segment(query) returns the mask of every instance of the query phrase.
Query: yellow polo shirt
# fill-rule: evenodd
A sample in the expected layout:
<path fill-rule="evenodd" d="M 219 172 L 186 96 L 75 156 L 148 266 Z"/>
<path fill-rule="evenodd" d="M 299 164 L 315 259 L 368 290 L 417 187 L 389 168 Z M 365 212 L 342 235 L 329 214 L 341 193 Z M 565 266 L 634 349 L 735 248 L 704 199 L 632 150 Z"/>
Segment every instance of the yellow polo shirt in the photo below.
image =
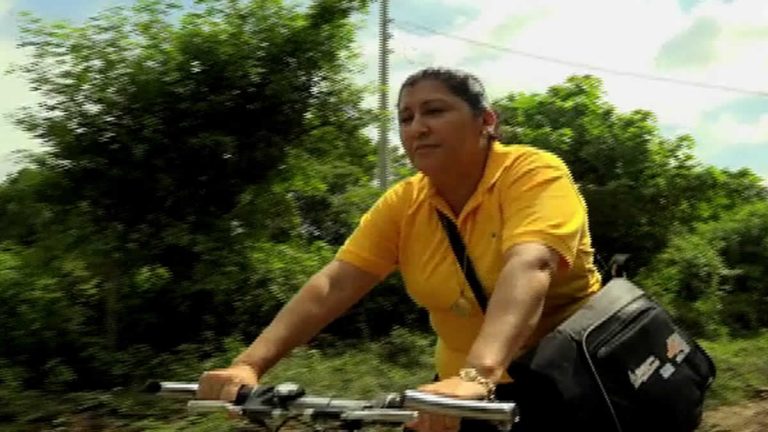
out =
<path fill-rule="evenodd" d="M 461 368 L 483 322 L 483 313 L 474 301 L 468 316 L 460 316 L 450 310 L 463 289 L 467 298 L 474 298 L 448 241 L 435 210 L 440 209 L 456 222 L 482 285 L 490 298 L 503 265 L 504 253 L 512 246 L 526 242 L 540 242 L 557 251 L 561 257 L 562 267 L 550 284 L 541 321 L 527 345 L 533 344 L 573 313 L 601 284 L 600 277 L 594 266 L 586 206 L 565 164 L 555 155 L 533 147 L 518 145 L 506 146 L 496 142 L 490 150 L 484 174 L 477 188 L 457 217 L 438 194 L 426 176 L 418 174 L 398 183 L 388 190 L 362 218 L 358 226 L 338 252 L 336 258 L 383 277 L 399 267 L 408 293 L 415 302 L 429 311 L 431 324 L 438 337 L 435 356 L 437 371 L 441 377 L 453 376 Z"/>

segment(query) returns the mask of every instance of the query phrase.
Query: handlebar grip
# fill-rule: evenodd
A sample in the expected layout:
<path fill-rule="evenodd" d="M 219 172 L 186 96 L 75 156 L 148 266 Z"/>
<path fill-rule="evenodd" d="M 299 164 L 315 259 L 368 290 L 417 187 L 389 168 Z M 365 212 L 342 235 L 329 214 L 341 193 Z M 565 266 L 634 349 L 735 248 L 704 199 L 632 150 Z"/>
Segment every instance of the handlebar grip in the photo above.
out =
<path fill-rule="evenodd" d="M 495 402 L 472 400 L 464 400 L 423 392 L 416 390 L 406 390 L 403 394 L 403 407 L 423 411 L 427 411 L 460 417 L 471 417 L 479 419 L 504 422 L 515 422 L 519 414 L 519 409 L 516 403 L 512 402 Z"/>
<path fill-rule="evenodd" d="M 143 392 L 156 394 L 164 396 L 174 396 L 172 395 L 193 397 L 198 389 L 198 382 L 184 382 L 162 381 L 148 381 L 143 388 Z"/>
<path fill-rule="evenodd" d="M 199 387 L 198 382 L 183 382 L 161 381 L 148 381 L 143 389 L 143 392 L 156 394 L 160 396 L 174 396 L 194 398 Z M 255 388 L 247 385 L 241 385 L 238 389 L 236 397 L 232 404 L 236 405 L 241 405 L 245 403 Z"/>

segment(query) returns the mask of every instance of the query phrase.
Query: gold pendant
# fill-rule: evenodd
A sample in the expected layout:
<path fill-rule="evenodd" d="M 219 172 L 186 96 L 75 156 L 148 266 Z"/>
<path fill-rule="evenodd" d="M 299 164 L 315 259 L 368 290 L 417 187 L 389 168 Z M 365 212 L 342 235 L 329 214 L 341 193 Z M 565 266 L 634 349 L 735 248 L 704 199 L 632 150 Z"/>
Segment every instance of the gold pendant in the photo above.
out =
<path fill-rule="evenodd" d="M 468 300 L 462 295 L 451 305 L 451 311 L 455 314 L 462 317 L 466 317 L 470 314 L 471 310 L 471 306 Z"/>

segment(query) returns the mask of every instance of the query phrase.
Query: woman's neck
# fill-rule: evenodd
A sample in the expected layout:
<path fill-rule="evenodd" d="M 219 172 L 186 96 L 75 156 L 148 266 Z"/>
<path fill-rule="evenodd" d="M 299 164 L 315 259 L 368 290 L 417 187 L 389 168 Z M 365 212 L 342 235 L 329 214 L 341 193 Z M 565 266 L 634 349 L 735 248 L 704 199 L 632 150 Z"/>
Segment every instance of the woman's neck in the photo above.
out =
<path fill-rule="evenodd" d="M 466 169 L 459 169 L 437 175 L 430 176 L 430 180 L 438 193 L 446 202 L 457 218 L 464 207 L 476 190 L 483 176 L 488 156 L 487 151 L 480 160 L 465 165 Z"/>

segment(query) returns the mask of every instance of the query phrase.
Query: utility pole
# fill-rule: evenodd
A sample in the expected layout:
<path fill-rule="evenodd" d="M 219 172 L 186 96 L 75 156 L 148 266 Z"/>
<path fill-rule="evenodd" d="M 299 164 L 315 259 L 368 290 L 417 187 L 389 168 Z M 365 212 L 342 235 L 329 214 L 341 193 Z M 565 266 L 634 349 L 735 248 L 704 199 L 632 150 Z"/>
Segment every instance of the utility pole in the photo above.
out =
<path fill-rule="evenodd" d="M 388 177 L 389 119 L 389 101 L 388 97 L 389 93 L 389 37 L 390 39 L 389 26 L 390 22 L 389 15 L 389 0 L 379 0 L 380 7 L 379 50 L 379 125 L 378 148 L 378 161 L 379 187 L 383 190 L 387 189 Z"/>

